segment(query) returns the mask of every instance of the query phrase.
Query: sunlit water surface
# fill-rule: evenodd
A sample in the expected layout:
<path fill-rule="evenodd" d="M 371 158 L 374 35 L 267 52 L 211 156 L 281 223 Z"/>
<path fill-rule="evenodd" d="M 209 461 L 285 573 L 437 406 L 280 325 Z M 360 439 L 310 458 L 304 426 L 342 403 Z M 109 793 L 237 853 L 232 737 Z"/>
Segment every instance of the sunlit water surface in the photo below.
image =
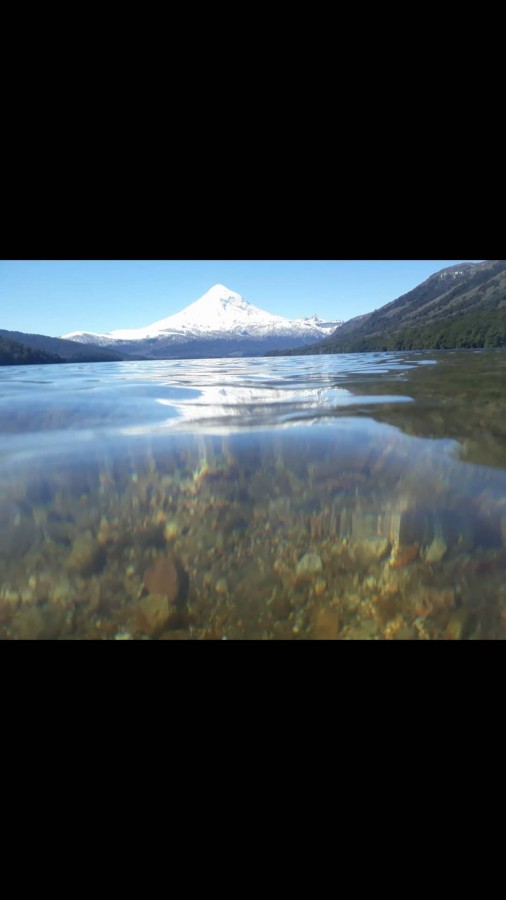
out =
<path fill-rule="evenodd" d="M 369 354 L 271 359 L 195 360 L 0 368 L 0 638 L 9 639 L 502 639 L 506 634 L 506 355 L 501 350 L 431 354 Z"/>

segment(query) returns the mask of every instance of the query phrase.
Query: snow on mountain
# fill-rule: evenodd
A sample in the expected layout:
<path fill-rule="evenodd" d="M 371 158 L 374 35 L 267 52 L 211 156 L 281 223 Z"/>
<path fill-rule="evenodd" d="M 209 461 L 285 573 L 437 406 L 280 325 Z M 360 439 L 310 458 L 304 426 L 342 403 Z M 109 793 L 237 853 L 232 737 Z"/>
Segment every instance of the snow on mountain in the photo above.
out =
<path fill-rule="evenodd" d="M 278 338 L 308 343 L 316 341 L 332 333 L 342 322 L 324 322 L 316 316 L 292 320 L 268 312 L 248 302 L 239 294 L 217 283 L 204 295 L 181 311 L 145 327 L 136 329 L 119 329 L 103 334 L 91 332 L 73 332 L 63 337 L 79 342 L 109 345 L 121 342 L 126 350 L 128 341 L 139 353 L 143 348 L 143 342 L 148 341 L 151 346 L 154 340 L 160 349 L 184 343 L 189 345 L 192 341 L 229 340 L 239 344 L 246 341 L 273 342 Z"/>
<path fill-rule="evenodd" d="M 276 329 L 286 321 L 282 317 L 271 314 L 249 303 L 236 292 L 231 291 L 221 284 L 217 284 L 199 299 L 178 313 L 155 323 L 144 330 L 151 336 L 161 333 L 179 332 L 192 333 L 200 335 L 204 333 L 223 333 L 252 332 Z M 128 331 L 111 333 L 116 337 L 126 336 Z"/>

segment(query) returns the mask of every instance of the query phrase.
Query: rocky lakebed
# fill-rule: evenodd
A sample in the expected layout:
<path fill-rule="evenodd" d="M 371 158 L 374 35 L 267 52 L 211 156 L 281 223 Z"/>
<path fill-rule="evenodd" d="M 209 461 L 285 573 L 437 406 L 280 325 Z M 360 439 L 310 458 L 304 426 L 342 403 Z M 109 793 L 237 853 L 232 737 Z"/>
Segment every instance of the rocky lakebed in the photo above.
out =
<path fill-rule="evenodd" d="M 0 500 L 0 639 L 168 640 L 237 639 L 357 639 L 402 640 L 506 638 L 506 501 L 498 496 L 491 469 L 479 492 L 453 491 L 448 464 L 433 465 L 429 479 L 425 454 L 416 461 L 406 439 L 380 443 L 363 433 L 359 445 L 352 430 L 338 445 L 315 441 L 312 434 L 244 440 L 208 438 L 148 454 L 105 464 L 62 466 L 47 476 L 13 481 Z"/>

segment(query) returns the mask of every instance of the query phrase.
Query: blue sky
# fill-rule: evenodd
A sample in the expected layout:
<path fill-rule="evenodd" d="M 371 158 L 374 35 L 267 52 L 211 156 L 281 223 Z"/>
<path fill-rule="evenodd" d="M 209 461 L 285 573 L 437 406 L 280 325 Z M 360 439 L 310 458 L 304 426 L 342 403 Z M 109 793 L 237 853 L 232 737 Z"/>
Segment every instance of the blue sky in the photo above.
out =
<path fill-rule="evenodd" d="M 238 292 L 250 302 L 273 313 L 293 318 L 316 314 L 325 319 L 347 319 L 375 309 L 405 293 L 438 270 L 463 260 L 103 260 L 0 260 L 0 328 L 48 334 L 55 336 L 77 330 L 104 332 L 112 329 L 144 326 L 179 311 L 200 297 L 214 284 L 219 282 Z"/>

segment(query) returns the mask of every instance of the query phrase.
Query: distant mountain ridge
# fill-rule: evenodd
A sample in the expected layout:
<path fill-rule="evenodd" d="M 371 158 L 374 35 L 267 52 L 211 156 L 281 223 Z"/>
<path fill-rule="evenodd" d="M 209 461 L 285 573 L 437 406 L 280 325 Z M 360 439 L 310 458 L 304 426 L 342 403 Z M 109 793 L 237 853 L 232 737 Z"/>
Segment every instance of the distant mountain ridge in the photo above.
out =
<path fill-rule="evenodd" d="M 349 320 L 333 335 L 309 348 L 300 347 L 287 352 L 295 355 L 393 350 L 441 349 L 506 346 L 506 260 L 488 260 L 481 263 L 463 263 L 438 271 L 408 293 L 372 312 Z"/>
<path fill-rule="evenodd" d="M 13 365 L 29 365 L 53 363 L 63 361 L 58 357 L 40 350 L 34 349 L 24 344 L 4 336 L 4 332 L 0 332 L 0 366 Z"/>
<path fill-rule="evenodd" d="M 9 360 L 15 360 L 24 358 L 26 362 L 93 362 L 116 361 L 124 359 L 125 355 L 93 345 L 84 346 L 71 341 L 39 334 L 30 334 L 22 332 L 0 329 L 0 339 L 2 343 L 4 355 L 4 364 L 9 364 Z M 20 347 L 26 348 L 21 352 Z M 15 347 L 8 347 L 15 344 Z"/>
<path fill-rule="evenodd" d="M 259 355 L 270 349 L 294 347 L 301 343 L 311 344 L 333 333 L 342 323 L 338 321 L 325 323 L 315 315 L 307 318 L 291 320 L 268 312 L 248 302 L 239 294 L 220 284 L 216 284 L 200 298 L 179 312 L 142 328 L 134 329 L 117 329 L 107 333 L 97 333 L 81 331 L 63 335 L 64 339 L 85 344 L 90 343 L 129 354 L 136 353 L 151 358 L 178 358 L 192 356 L 234 356 Z"/>

